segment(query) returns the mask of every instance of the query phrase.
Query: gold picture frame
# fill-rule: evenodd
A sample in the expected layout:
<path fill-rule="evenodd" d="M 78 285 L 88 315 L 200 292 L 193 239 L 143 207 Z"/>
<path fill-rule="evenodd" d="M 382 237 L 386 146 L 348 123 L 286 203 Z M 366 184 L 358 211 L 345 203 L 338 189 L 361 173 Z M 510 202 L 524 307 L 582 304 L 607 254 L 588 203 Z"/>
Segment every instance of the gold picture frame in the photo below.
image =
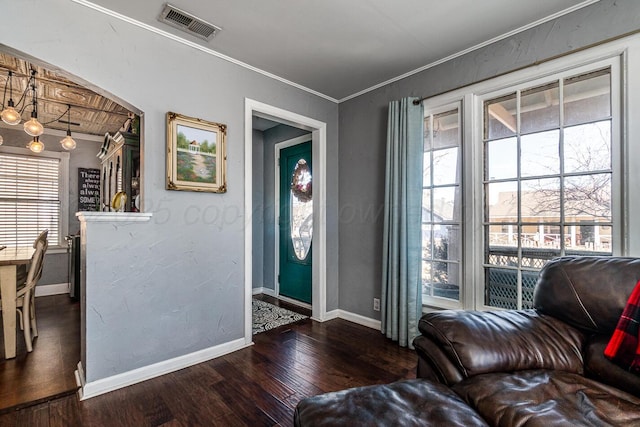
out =
<path fill-rule="evenodd" d="M 166 189 L 171 190 L 194 191 L 223 193 L 227 191 L 226 178 L 226 125 L 186 116 L 169 111 L 166 116 L 167 128 L 167 142 Z"/>

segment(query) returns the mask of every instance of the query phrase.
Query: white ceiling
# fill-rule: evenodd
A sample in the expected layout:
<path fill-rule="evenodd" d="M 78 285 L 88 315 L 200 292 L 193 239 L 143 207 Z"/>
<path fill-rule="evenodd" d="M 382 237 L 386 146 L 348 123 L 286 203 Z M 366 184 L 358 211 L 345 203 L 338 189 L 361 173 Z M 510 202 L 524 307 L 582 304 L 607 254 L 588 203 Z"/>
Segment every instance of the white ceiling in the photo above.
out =
<path fill-rule="evenodd" d="M 599 0 L 315 0 L 170 0 L 171 4 L 223 29 L 207 43 L 157 20 L 166 0 L 72 0 L 143 26 L 150 26 L 206 47 L 212 51 L 261 70 L 335 101 L 345 100 L 372 88 L 445 59 L 576 9 L 594 3 Z"/>

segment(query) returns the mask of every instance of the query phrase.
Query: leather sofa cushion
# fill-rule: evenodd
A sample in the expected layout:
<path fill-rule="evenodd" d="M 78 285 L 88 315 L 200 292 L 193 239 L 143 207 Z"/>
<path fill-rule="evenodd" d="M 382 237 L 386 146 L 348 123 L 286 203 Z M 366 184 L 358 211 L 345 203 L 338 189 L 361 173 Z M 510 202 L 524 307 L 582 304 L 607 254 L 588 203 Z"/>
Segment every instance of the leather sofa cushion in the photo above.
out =
<path fill-rule="evenodd" d="M 322 426 L 387 426 L 396 425 L 405 427 L 416 426 L 487 426 L 480 416 L 452 391 L 444 385 L 419 379 L 394 382 L 390 384 L 369 386 L 349 389 L 320 395 L 304 399 L 299 402 L 294 413 L 294 425 L 299 427 Z"/>
<path fill-rule="evenodd" d="M 491 425 L 511 426 L 544 427 L 564 425 L 579 426 L 601 426 L 605 425 L 626 426 L 640 426 L 640 399 L 617 389 L 572 373 L 544 370 L 533 370 L 513 373 L 500 373 L 481 375 L 467 379 L 451 387 L 461 396 Z"/>
<path fill-rule="evenodd" d="M 629 296 L 640 278 L 640 258 L 608 257 L 561 257 L 549 261 L 541 271 L 534 293 L 534 308 L 542 313 L 553 316 L 581 330 L 611 335 L 615 328 Z"/>
<path fill-rule="evenodd" d="M 485 311 L 446 311 L 424 314 L 419 323 L 419 329 L 421 333 L 432 340 L 447 356 L 465 377 L 492 372 L 503 372 L 533 369 L 555 369 L 582 374 L 583 370 L 582 349 L 587 336 L 556 318 L 538 314 L 535 310 Z"/>
<path fill-rule="evenodd" d="M 604 356 L 604 350 L 610 338 L 609 336 L 599 335 L 591 338 L 586 346 L 584 351 L 585 363 L 585 372 L 586 376 L 628 392 L 640 398 L 640 377 L 629 372 L 613 363 Z"/>

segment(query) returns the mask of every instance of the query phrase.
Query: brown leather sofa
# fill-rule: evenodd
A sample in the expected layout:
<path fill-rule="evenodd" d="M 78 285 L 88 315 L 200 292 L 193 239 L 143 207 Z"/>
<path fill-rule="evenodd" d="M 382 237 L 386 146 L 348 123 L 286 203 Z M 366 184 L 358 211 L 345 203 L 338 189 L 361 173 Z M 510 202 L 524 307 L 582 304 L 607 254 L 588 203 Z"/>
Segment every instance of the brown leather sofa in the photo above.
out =
<path fill-rule="evenodd" d="M 534 294 L 534 310 L 472 311 L 442 311 L 423 315 L 419 325 L 421 334 L 413 341 L 419 358 L 417 379 L 380 386 L 362 387 L 305 399 L 298 404 L 294 418 L 296 426 L 354 425 L 553 426 L 563 425 L 580 426 L 640 426 L 640 378 L 604 358 L 603 351 L 616 326 L 628 298 L 640 277 L 640 259 L 609 257 L 562 257 L 548 262 L 541 272 Z"/>

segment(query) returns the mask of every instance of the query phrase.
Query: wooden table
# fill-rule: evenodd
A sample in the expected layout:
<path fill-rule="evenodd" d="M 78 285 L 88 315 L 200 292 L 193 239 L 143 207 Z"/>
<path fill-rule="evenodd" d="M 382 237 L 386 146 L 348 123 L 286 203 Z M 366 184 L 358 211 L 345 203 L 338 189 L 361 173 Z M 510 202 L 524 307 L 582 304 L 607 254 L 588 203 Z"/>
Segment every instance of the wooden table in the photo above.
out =
<path fill-rule="evenodd" d="M 5 353 L 5 359 L 14 358 L 16 355 L 16 274 L 18 265 L 28 264 L 35 251 L 33 247 L 8 247 L 0 251 L 0 296 L 1 300 Z"/>

